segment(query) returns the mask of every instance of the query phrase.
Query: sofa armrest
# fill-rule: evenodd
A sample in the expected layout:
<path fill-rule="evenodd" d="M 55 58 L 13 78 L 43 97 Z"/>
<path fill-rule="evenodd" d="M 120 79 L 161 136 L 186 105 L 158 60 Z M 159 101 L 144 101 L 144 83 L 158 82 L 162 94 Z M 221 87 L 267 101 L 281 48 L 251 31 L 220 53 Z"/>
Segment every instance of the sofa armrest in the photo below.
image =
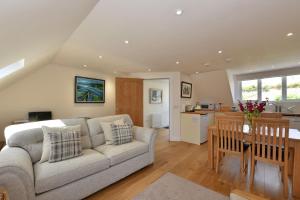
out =
<path fill-rule="evenodd" d="M 33 168 L 30 156 L 26 151 L 20 148 L 16 147 L 5 147 L 0 153 L 0 187 L 4 188 L 6 191 L 10 200 L 18 199 L 22 199 L 27 200 L 35 199 L 34 180 Z"/>
<path fill-rule="evenodd" d="M 151 155 L 151 162 L 149 163 L 153 163 L 154 162 L 155 154 L 155 141 L 157 133 L 158 132 L 154 129 L 142 127 L 134 126 L 134 132 L 136 140 L 144 142 L 148 144 L 149 146 L 149 151 Z"/>

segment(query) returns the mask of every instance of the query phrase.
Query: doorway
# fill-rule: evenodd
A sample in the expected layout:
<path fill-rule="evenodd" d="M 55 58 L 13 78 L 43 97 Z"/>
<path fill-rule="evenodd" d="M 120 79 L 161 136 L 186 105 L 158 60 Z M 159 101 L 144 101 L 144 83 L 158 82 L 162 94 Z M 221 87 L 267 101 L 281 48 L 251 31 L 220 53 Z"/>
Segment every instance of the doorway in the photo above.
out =
<path fill-rule="evenodd" d="M 170 128 L 169 130 L 170 124 L 170 83 L 169 79 L 160 78 L 162 79 L 144 79 L 143 82 L 143 121 L 144 127 L 153 128 L 158 131 L 158 137 L 164 138 L 166 140 L 170 141 Z"/>

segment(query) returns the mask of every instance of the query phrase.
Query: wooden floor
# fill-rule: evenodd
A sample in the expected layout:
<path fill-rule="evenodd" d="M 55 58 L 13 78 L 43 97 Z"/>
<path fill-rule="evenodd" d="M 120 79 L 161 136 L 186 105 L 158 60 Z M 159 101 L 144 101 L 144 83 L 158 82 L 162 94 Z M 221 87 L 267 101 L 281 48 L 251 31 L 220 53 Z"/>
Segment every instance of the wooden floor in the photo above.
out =
<path fill-rule="evenodd" d="M 256 194 L 276 200 L 285 199 L 282 190 L 283 185 L 280 179 L 280 174 L 278 168 L 268 165 L 258 163 L 256 170 L 254 188 L 250 189 L 249 186 L 249 170 L 246 176 L 239 173 L 239 159 L 232 157 L 222 159 L 219 175 L 208 168 L 207 153 L 207 143 L 199 146 L 182 142 L 168 142 L 169 135 L 167 130 L 160 130 L 156 143 L 156 156 L 155 163 L 104 189 L 94 194 L 86 199 L 93 200 L 121 200 L 132 199 L 134 196 L 143 191 L 152 183 L 167 172 L 170 172 L 179 176 L 223 194 L 229 195 L 230 191 L 237 188 L 238 189 L 249 191 Z M 290 199 L 294 199 L 289 195 Z"/>

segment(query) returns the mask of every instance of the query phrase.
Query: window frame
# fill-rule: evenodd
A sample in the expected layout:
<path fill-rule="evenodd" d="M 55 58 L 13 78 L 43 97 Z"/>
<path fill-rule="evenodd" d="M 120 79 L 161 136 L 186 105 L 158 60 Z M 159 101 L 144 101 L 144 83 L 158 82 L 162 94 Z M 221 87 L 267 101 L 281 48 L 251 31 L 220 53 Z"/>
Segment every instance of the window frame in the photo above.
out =
<path fill-rule="evenodd" d="M 257 89 L 258 94 L 257 95 L 258 99 L 252 101 L 265 101 L 265 99 L 262 99 L 262 79 L 269 78 L 281 77 L 282 83 L 282 99 L 279 101 L 278 102 L 300 102 L 300 99 L 287 99 L 287 77 L 290 76 L 296 75 L 300 75 L 300 74 L 291 74 L 293 75 L 277 76 L 272 76 L 257 78 L 258 79 L 253 78 L 238 80 L 238 85 L 237 96 L 236 100 L 240 100 L 244 102 L 248 100 L 242 100 L 242 81 L 257 80 L 258 84 L 258 91 Z M 276 102 L 275 101 L 269 101 L 272 102 Z"/>

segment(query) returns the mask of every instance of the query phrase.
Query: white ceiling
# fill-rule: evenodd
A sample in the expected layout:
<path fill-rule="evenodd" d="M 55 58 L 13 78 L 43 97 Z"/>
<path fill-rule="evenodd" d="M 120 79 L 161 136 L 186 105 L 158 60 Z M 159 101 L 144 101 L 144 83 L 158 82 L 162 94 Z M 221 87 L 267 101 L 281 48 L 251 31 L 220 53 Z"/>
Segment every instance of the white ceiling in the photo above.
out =
<path fill-rule="evenodd" d="M 3 79 L 0 79 L 0 88 L 4 88 L 9 83 L 14 82 L 34 69 L 41 67 L 50 62 L 57 51 L 69 37 L 98 1 L 99 0 L 0 0 L 0 68 L 1 68 L 25 58 L 25 68 Z"/>
<path fill-rule="evenodd" d="M 154 71 L 179 71 L 187 73 L 210 71 L 221 69 L 250 69 L 258 70 L 276 68 L 291 67 L 299 65 L 300 59 L 300 0 L 162 0 L 37 0 L 0 0 L 0 68 L 25 58 L 25 68 L 6 78 L 0 80 L 0 89 L 17 80 L 27 73 L 51 62 L 78 68 L 85 64 L 90 68 L 110 73 L 114 71 L 123 72 L 145 72 L 149 67 Z M 175 13 L 178 8 L 183 9 L 183 15 L 178 17 Z M 293 32 L 294 36 L 289 38 L 285 37 L 288 32 Z M 231 58 L 232 62 L 226 63 L 225 58 Z M 218 54 L 217 50 L 223 50 L 223 54 Z M 209 67 L 204 66 L 204 63 L 210 63 Z M 125 40 L 129 40 L 129 44 L 124 44 Z M 181 61 L 179 65 L 175 64 L 177 60 Z M 103 58 L 99 59 L 100 54 Z"/>
<path fill-rule="evenodd" d="M 101 0 L 63 46 L 54 59 L 55 63 L 77 67 L 87 64 L 91 68 L 95 68 L 107 72 L 117 71 L 122 72 L 142 72 L 150 68 L 154 71 L 179 71 L 190 73 L 232 68 L 245 68 L 262 69 L 269 68 L 273 65 L 277 68 L 296 66 L 300 59 L 300 0 L 223 0 L 139 0 Z M 176 16 L 175 11 L 179 8 L 184 10 L 183 16 Z M 293 32 L 294 36 L 290 38 L 285 37 L 288 32 Z M 226 63 L 225 58 L 231 58 L 232 62 Z M 177 59 L 182 62 L 178 65 L 174 64 Z M 205 67 L 203 63 L 210 63 L 210 67 Z M 223 50 L 223 54 L 218 54 L 217 50 Z M 124 44 L 124 40 L 128 40 L 129 44 Z M 100 54 L 103 58 L 99 59 Z"/>

